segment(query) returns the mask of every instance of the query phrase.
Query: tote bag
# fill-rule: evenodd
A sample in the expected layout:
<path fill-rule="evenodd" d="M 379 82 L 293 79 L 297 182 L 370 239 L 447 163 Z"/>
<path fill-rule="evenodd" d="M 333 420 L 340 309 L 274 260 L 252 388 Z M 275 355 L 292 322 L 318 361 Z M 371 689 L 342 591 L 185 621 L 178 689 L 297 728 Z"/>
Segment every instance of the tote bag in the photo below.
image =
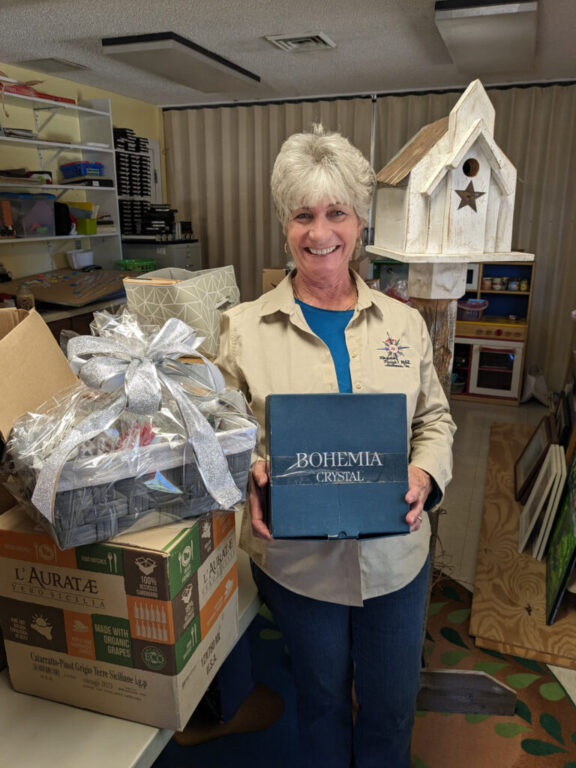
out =
<path fill-rule="evenodd" d="M 218 351 L 221 313 L 239 303 L 240 295 L 235 276 L 234 267 L 230 265 L 224 267 L 194 271 L 177 268 L 167 268 L 145 273 L 136 279 L 128 279 L 124 281 L 128 308 L 146 319 L 153 324 L 162 326 L 168 318 L 173 317 L 183 320 L 205 339 L 200 348 L 208 357 L 215 357 Z M 167 284 L 158 284 L 163 280 L 167 280 Z"/>

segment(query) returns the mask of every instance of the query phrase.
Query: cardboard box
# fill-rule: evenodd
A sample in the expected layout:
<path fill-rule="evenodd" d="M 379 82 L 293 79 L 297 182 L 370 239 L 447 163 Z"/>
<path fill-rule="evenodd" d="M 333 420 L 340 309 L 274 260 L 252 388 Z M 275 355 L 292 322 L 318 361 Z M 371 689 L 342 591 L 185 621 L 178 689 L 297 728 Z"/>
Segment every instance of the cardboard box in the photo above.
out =
<path fill-rule="evenodd" d="M 262 293 L 269 291 L 276 287 L 282 281 L 289 271 L 284 268 L 264 268 L 262 271 Z"/>
<path fill-rule="evenodd" d="M 100 269 L 86 273 L 80 273 L 75 270 L 67 268 L 61 268 L 13 280 L 2 285 L 2 291 L 16 296 L 22 284 L 26 283 L 34 295 L 36 301 L 78 308 L 106 298 L 117 298 L 122 295 L 123 287 L 122 281 L 127 272 L 116 269 Z"/>
<path fill-rule="evenodd" d="M 68 361 L 47 325 L 35 309 L 29 312 L 21 309 L 0 309 L 0 359 L 3 363 L 0 381 L 0 443 L 5 442 L 16 419 L 25 412 L 32 410 L 62 389 L 77 383 L 77 378 L 71 370 Z M 8 492 L 0 485 L 0 513 L 13 506 L 15 502 Z"/>
<path fill-rule="evenodd" d="M 9 509 L 17 503 L 16 501 L 4 486 L 0 484 L 0 514 L 1 514 Z"/>
<path fill-rule="evenodd" d="M 364 254 L 361 258 L 350 260 L 349 264 L 350 268 L 359 274 L 362 279 L 367 280 L 373 278 L 373 264 L 367 254 Z"/>
<path fill-rule="evenodd" d="M 403 393 L 375 394 L 329 394 L 269 395 L 266 400 L 266 419 L 270 475 L 268 507 L 270 530 L 275 538 L 353 538 L 391 534 L 408 533 L 409 527 L 405 519 L 409 507 L 404 497 L 408 490 L 408 461 L 406 397 Z"/>
<path fill-rule="evenodd" d="M 215 512 L 195 519 L 117 537 L 109 542 L 63 551 L 29 519 L 19 506 L 0 516 L 0 623 L 4 636 L 11 682 L 15 690 L 162 728 L 182 730 L 238 636 L 237 571 L 234 513 Z"/>
<path fill-rule="evenodd" d="M 3 638 L 1 630 L 0 631 L 0 671 L 4 669 L 7 666 L 6 655 Z"/>
<path fill-rule="evenodd" d="M 0 379 L 0 438 L 6 440 L 14 422 L 20 415 L 35 408 L 61 390 L 78 382 L 78 380 L 71 370 L 66 357 L 45 322 L 35 310 L 29 311 L 17 309 L 0 309 L 0 358 L 2 362 L 2 375 Z"/>

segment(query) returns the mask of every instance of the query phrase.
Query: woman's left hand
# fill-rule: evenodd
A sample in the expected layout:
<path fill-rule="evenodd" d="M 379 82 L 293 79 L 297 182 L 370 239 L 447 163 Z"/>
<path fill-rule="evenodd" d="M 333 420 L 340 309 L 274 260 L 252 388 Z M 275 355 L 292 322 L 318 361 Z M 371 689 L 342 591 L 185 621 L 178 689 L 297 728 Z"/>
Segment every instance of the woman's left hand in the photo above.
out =
<path fill-rule="evenodd" d="M 410 464 L 408 468 L 409 489 L 405 497 L 406 502 L 410 504 L 410 509 L 406 516 L 406 520 L 410 527 L 410 532 L 418 531 L 422 523 L 422 517 L 424 513 L 424 505 L 426 500 L 432 489 L 432 482 L 429 474 L 417 466 Z"/>

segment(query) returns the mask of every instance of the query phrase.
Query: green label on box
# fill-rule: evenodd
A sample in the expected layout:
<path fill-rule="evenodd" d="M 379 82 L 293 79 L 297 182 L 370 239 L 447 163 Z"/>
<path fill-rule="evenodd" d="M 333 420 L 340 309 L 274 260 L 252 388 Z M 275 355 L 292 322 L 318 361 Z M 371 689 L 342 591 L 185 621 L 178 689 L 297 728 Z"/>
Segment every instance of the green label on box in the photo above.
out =
<path fill-rule="evenodd" d="M 117 547 L 104 544 L 95 544 L 78 547 L 76 551 L 77 567 L 81 569 L 91 571 L 115 575 L 123 575 L 123 559 L 121 550 Z"/>
<path fill-rule="evenodd" d="M 192 577 L 185 585 L 181 591 L 172 602 L 172 609 L 175 637 L 179 637 L 184 630 L 200 612 L 200 606 L 198 588 L 198 574 L 196 573 Z"/>
<path fill-rule="evenodd" d="M 169 575 L 170 601 L 174 598 L 197 570 L 201 563 L 201 556 L 199 536 L 199 526 L 195 524 L 187 533 L 174 547 L 170 552 L 169 565 Z"/>
<path fill-rule="evenodd" d="M 198 614 L 189 625 L 177 641 L 175 645 L 176 668 L 179 673 L 188 662 L 199 645 L 201 638 L 200 616 Z"/>
<path fill-rule="evenodd" d="M 146 667 L 152 671 L 162 671 L 167 665 L 167 656 L 163 651 L 165 650 L 157 645 L 149 644 L 144 647 L 141 653 L 141 657 Z"/>
<path fill-rule="evenodd" d="M 110 616 L 94 614 L 92 617 L 96 658 L 101 661 L 133 667 L 130 631 L 130 625 L 128 620 Z"/>

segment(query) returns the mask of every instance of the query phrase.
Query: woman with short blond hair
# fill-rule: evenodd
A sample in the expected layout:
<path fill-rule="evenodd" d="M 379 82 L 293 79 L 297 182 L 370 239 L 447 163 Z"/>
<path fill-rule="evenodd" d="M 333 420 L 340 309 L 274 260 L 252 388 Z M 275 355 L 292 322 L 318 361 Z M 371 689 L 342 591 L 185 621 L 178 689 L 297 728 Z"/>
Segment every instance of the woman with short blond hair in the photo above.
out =
<path fill-rule="evenodd" d="M 419 312 L 370 288 L 349 267 L 366 222 L 375 185 L 375 174 L 361 152 L 340 135 L 326 132 L 318 125 L 312 133 L 293 134 L 283 145 L 274 165 L 271 183 L 273 199 L 286 236 L 286 246 L 296 267 L 277 287 L 255 301 L 243 303 L 224 314 L 218 363 L 231 386 L 243 390 L 265 433 L 265 399 L 270 393 L 399 392 L 406 394 L 409 435 L 408 534 L 360 540 L 273 540 L 265 522 L 264 501 L 268 475 L 264 443 L 252 468 L 250 502 L 242 524 L 241 545 L 251 556 L 255 580 L 283 634 L 289 651 L 297 692 L 302 766 L 336 768 L 410 768 L 410 740 L 419 685 L 424 616 L 429 569 L 429 521 L 425 511 L 438 503 L 451 476 L 451 444 L 455 427 L 433 366 L 431 341 Z M 400 339 L 404 350 L 402 363 L 381 351 L 387 338 Z M 386 430 L 386 413 L 374 413 L 375 429 Z M 351 693 L 354 683 L 358 705 L 354 724 Z"/>

